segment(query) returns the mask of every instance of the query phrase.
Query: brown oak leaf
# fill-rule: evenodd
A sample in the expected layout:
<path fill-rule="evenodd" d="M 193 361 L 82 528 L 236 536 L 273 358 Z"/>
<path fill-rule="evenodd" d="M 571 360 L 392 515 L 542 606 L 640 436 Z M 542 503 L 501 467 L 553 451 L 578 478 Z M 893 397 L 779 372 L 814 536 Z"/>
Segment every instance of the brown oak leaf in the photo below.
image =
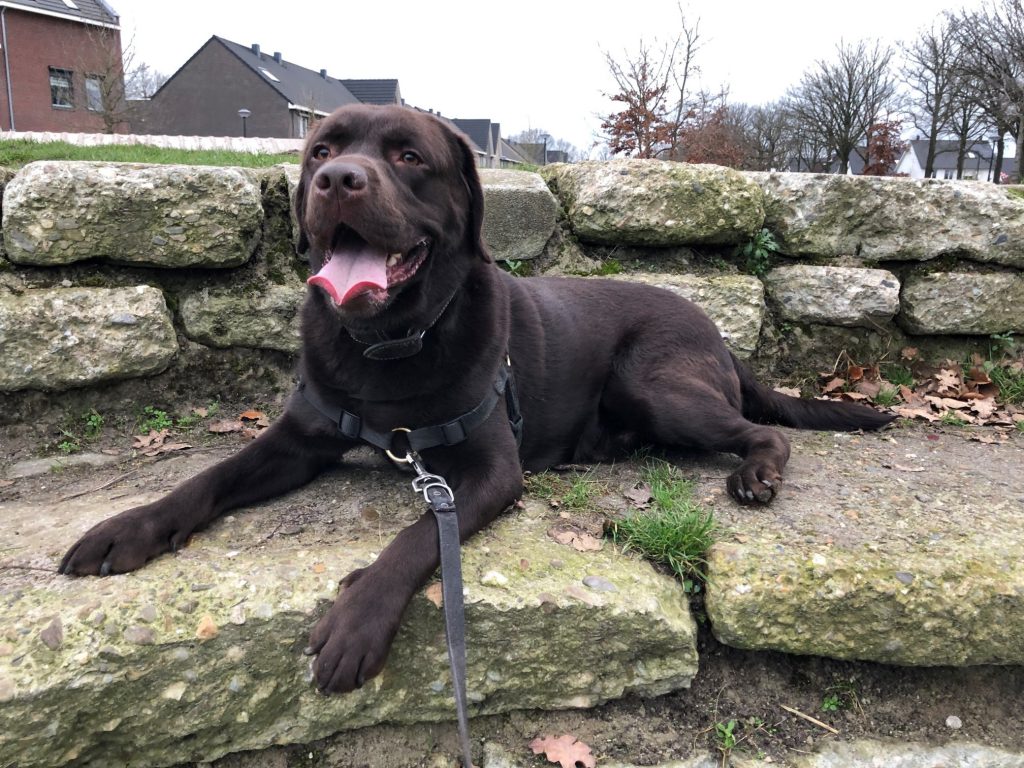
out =
<path fill-rule="evenodd" d="M 558 737 L 550 736 L 535 739 L 529 743 L 534 754 L 544 754 L 549 762 L 557 763 L 563 768 L 596 768 L 596 762 L 588 745 L 587 745 L 568 733 Z"/>

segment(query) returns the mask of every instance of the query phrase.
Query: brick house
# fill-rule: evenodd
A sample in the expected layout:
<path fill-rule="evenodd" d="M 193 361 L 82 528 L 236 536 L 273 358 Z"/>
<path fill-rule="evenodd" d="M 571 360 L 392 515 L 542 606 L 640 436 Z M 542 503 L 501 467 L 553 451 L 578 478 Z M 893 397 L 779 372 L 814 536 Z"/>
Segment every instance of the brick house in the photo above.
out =
<path fill-rule="evenodd" d="M 397 80 L 343 80 L 331 77 L 325 69 L 314 71 L 285 60 L 280 52 L 270 54 L 262 51 L 259 45 L 245 46 L 213 35 L 191 58 L 176 71 L 138 112 L 140 117 L 132 122 L 133 133 L 214 136 L 243 136 L 256 137 L 303 138 L 311 122 L 340 106 L 351 103 L 402 104 Z M 240 110 L 247 110 L 245 121 L 241 119 Z"/>
<path fill-rule="evenodd" d="M 110 92 L 123 93 L 122 49 L 118 14 L 103 0 L 0 0 L 0 130 L 95 132 L 120 128 L 104 118 Z"/>

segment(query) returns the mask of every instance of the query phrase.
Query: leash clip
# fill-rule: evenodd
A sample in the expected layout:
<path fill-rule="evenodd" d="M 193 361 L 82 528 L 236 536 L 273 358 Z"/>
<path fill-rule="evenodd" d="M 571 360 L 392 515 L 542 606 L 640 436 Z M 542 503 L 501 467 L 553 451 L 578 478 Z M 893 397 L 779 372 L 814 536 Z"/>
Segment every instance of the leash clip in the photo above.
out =
<path fill-rule="evenodd" d="M 423 495 L 425 501 L 433 507 L 438 506 L 438 502 L 450 504 L 454 501 L 454 494 L 444 478 L 438 475 L 428 472 L 417 453 L 413 451 L 407 454 L 405 461 L 411 464 L 417 475 L 411 482 L 413 490 Z"/>

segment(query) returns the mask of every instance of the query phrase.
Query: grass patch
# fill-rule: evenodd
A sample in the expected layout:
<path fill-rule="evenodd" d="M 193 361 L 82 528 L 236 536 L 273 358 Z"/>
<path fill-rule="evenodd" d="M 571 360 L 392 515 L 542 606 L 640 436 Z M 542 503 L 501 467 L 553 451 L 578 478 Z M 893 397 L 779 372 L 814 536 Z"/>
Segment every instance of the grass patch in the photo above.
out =
<path fill-rule="evenodd" d="M 216 166 L 267 167 L 283 162 L 297 164 L 301 158 L 296 154 L 258 154 L 225 150 L 187 150 L 138 145 L 79 146 L 63 142 L 35 142 L 22 139 L 0 140 L 0 166 L 17 167 L 39 160 L 80 160 Z"/>
<path fill-rule="evenodd" d="M 524 477 L 525 490 L 531 495 L 546 499 L 552 506 L 574 511 L 585 511 L 591 508 L 594 500 L 606 491 L 603 484 L 593 479 L 590 472 L 574 475 L 570 480 L 551 472 L 545 471 Z"/>
<path fill-rule="evenodd" d="M 986 366 L 987 372 L 992 382 L 998 386 L 1001 400 L 1006 403 L 1011 403 L 1019 405 L 1024 404 L 1024 371 L 1002 366 Z"/>
<path fill-rule="evenodd" d="M 626 551 L 634 551 L 653 561 L 666 565 L 680 578 L 687 592 L 699 592 L 704 581 L 705 555 L 714 538 L 715 524 L 711 512 L 705 510 L 692 500 L 693 484 L 682 477 L 678 469 L 664 462 L 650 462 L 645 470 L 643 479 L 649 484 L 652 501 L 649 509 L 639 511 L 630 517 L 612 522 L 611 534 L 614 541 Z"/>

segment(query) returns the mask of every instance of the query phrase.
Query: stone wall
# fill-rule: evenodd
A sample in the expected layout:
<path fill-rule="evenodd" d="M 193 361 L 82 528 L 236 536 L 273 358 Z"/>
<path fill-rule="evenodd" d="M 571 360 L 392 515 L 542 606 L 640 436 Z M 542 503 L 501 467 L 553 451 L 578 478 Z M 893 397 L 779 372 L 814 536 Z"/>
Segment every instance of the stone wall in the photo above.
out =
<path fill-rule="evenodd" d="M 894 358 L 909 344 L 934 357 L 987 351 L 990 335 L 1024 333 L 1024 190 L 981 183 L 747 172 L 644 160 L 547 166 L 542 174 L 482 170 L 486 199 L 485 237 L 496 257 L 516 274 L 551 272 L 603 274 L 660 285 L 696 301 L 711 315 L 734 351 L 760 369 L 783 375 L 820 369 L 844 351 L 865 363 Z M 295 227 L 289 204 L 299 169 L 288 164 L 265 170 L 44 161 L 0 174 L 3 189 L 2 250 L 0 254 L 0 423 L 63 409 L 131 401 L 155 404 L 220 397 L 280 396 L 291 388 L 291 369 L 298 346 L 297 308 L 305 291 L 306 264 L 294 253 Z M 751 275 L 735 252 L 766 228 L 773 233 L 780 251 L 763 274 Z"/>

